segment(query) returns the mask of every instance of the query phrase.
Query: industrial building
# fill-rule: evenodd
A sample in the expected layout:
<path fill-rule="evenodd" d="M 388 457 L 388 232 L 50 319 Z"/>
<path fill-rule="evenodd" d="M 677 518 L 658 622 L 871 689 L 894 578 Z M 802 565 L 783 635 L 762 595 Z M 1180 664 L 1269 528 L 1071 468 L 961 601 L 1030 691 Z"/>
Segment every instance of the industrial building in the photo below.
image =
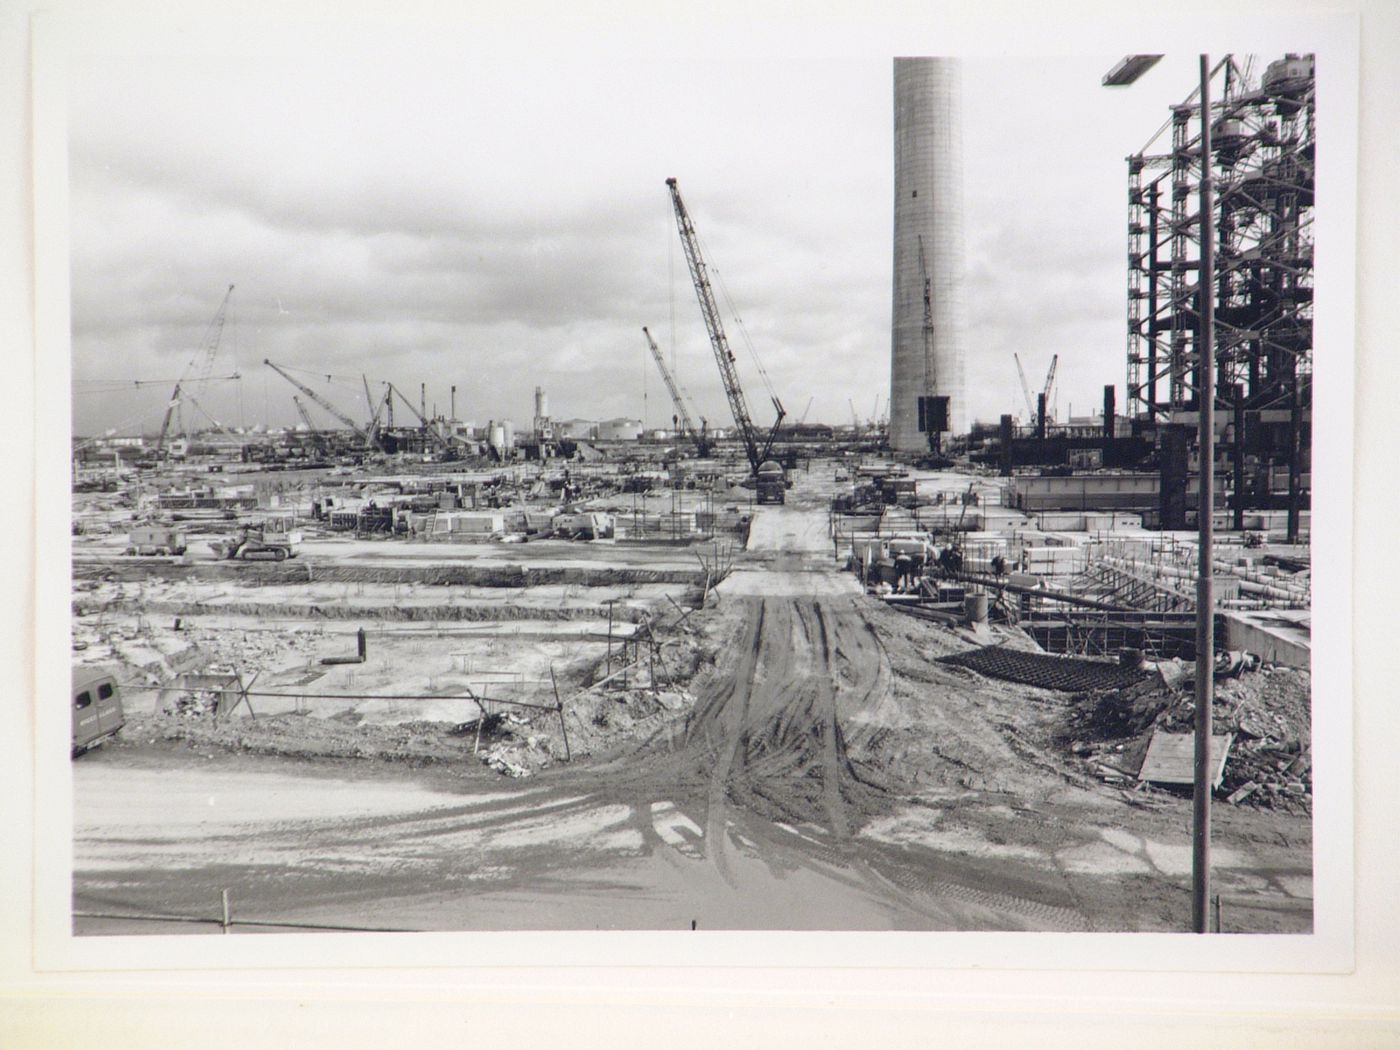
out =
<path fill-rule="evenodd" d="M 1213 376 L 1217 445 L 1230 473 L 1235 529 L 1247 510 L 1287 508 L 1292 537 L 1308 501 L 1311 447 L 1315 70 L 1313 56 L 1289 54 L 1257 70 L 1255 60 L 1227 57 L 1213 69 L 1211 159 L 1216 205 L 1215 367 Z M 1148 432 L 1179 427 L 1194 431 L 1200 395 L 1198 325 L 1200 247 L 1201 107 L 1194 95 L 1171 108 L 1165 141 L 1154 140 L 1128 160 L 1129 196 L 1127 376 L 1128 412 Z"/>

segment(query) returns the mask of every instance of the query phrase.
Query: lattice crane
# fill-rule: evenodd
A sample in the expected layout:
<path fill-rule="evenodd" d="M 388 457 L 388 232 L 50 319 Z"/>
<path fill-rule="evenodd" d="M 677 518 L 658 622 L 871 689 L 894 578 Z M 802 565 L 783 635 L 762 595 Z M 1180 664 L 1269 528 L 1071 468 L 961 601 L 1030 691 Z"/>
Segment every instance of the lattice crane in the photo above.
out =
<path fill-rule="evenodd" d="M 266 358 L 263 363 L 270 367 L 314 402 L 357 435 L 366 445 L 377 446 L 376 438 L 311 388 L 302 383 L 289 374 L 285 370 Z"/>
<path fill-rule="evenodd" d="M 1028 382 L 1018 354 L 1013 352 L 1015 362 L 1028 411 L 1028 418 L 1033 422 L 1037 414 L 1036 407 L 1031 395 Z"/>
<path fill-rule="evenodd" d="M 1048 413 L 1051 402 L 1051 397 L 1058 364 L 1058 352 L 1052 356 L 1052 360 L 1048 370 L 1042 396 L 1044 399 Z"/>
<path fill-rule="evenodd" d="M 676 410 L 676 420 L 683 434 L 695 441 L 699 455 L 706 457 L 709 453 L 711 444 L 707 436 L 707 421 L 702 417 L 700 430 L 696 429 L 679 388 L 648 328 L 644 325 L 642 329 L 651 353 L 661 373 L 666 388 Z"/>
<path fill-rule="evenodd" d="M 778 417 L 766 437 L 760 437 L 752 421 L 745 396 L 737 374 L 735 357 L 729 346 L 693 223 L 682 200 L 676 178 L 667 178 L 666 183 L 670 191 L 680 237 L 707 331 L 709 335 L 734 420 L 743 440 L 752 471 L 757 474 L 759 466 L 767 460 L 786 412 L 776 395 L 771 398 Z"/>
<path fill-rule="evenodd" d="M 171 397 L 168 402 L 154 453 L 158 458 L 163 450 L 169 431 L 172 417 L 190 395 L 184 389 L 188 385 L 201 392 L 209 380 L 225 323 L 228 303 L 235 286 L 230 284 L 197 352 L 190 360 L 180 378 L 176 381 Z M 190 376 L 197 371 L 192 380 Z M 183 430 L 183 415 L 181 421 Z"/>
<path fill-rule="evenodd" d="M 391 383 L 388 383 L 388 391 L 386 398 L 391 400 L 396 393 L 399 398 L 408 408 L 412 415 L 418 419 L 421 429 L 443 447 L 450 447 L 451 441 L 433 426 L 420 409 L 414 405 L 408 398 Z"/>
<path fill-rule="evenodd" d="M 324 436 L 314 423 L 303 403 L 297 396 L 293 395 L 292 399 L 299 415 L 309 432 L 314 444 L 320 446 L 325 444 Z"/>

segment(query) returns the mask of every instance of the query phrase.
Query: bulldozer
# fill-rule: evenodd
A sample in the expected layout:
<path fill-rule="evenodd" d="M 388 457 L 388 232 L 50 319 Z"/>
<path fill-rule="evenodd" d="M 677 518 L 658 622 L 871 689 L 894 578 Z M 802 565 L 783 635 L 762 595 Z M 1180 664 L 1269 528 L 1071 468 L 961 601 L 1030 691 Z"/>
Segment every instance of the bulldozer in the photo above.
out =
<path fill-rule="evenodd" d="M 242 523 L 236 536 L 227 541 L 211 543 L 211 547 L 221 560 L 274 560 L 279 561 L 295 557 L 302 538 L 300 532 L 294 529 L 294 520 L 289 517 L 273 517 L 261 521 Z"/>

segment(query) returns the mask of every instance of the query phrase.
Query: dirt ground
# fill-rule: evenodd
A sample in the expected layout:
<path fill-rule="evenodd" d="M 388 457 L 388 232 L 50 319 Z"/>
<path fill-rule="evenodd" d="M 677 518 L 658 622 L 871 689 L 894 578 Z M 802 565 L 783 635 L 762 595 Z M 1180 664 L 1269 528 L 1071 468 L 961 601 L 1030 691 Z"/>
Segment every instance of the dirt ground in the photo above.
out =
<path fill-rule="evenodd" d="M 680 928 L 908 929 L 1185 930 L 1190 916 L 1190 799 L 1105 783 L 1068 749 L 1083 698 L 986 679 L 935 659 L 975 644 L 973 636 L 908 618 L 863 595 L 837 567 L 825 524 L 823 477 L 800 477 L 786 507 L 761 509 L 732 574 L 697 612 L 671 611 L 656 689 L 640 666 L 625 688 L 588 688 L 608 670 L 596 648 L 567 662 L 563 712 L 513 711 L 477 739 L 474 722 L 373 720 L 288 713 L 212 726 L 153 713 L 134 720 L 122 739 L 76 761 L 75 923 L 79 932 L 155 932 L 149 923 L 111 915 L 207 915 L 221 888 L 231 888 L 240 914 L 269 921 L 397 929 Z M 1297 932 L 1311 927 L 1311 823 L 1307 812 L 1219 806 L 1214 820 L 1215 878 L 1225 932 Z"/>

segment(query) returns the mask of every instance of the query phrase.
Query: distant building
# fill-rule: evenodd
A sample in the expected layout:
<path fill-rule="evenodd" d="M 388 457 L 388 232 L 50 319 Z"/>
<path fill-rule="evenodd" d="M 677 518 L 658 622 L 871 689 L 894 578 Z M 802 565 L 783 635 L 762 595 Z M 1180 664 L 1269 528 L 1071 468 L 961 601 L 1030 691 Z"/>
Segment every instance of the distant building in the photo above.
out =
<path fill-rule="evenodd" d="M 597 436 L 597 424 L 593 421 L 578 419 L 572 419 L 554 423 L 556 437 L 572 440 L 594 440 Z"/>
<path fill-rule="evenodd" d="M 597 440 L 614 441 L 634 441 L 639 440 L 644 430 L 642 420 L 621 417 L 597 423 Z"/>

